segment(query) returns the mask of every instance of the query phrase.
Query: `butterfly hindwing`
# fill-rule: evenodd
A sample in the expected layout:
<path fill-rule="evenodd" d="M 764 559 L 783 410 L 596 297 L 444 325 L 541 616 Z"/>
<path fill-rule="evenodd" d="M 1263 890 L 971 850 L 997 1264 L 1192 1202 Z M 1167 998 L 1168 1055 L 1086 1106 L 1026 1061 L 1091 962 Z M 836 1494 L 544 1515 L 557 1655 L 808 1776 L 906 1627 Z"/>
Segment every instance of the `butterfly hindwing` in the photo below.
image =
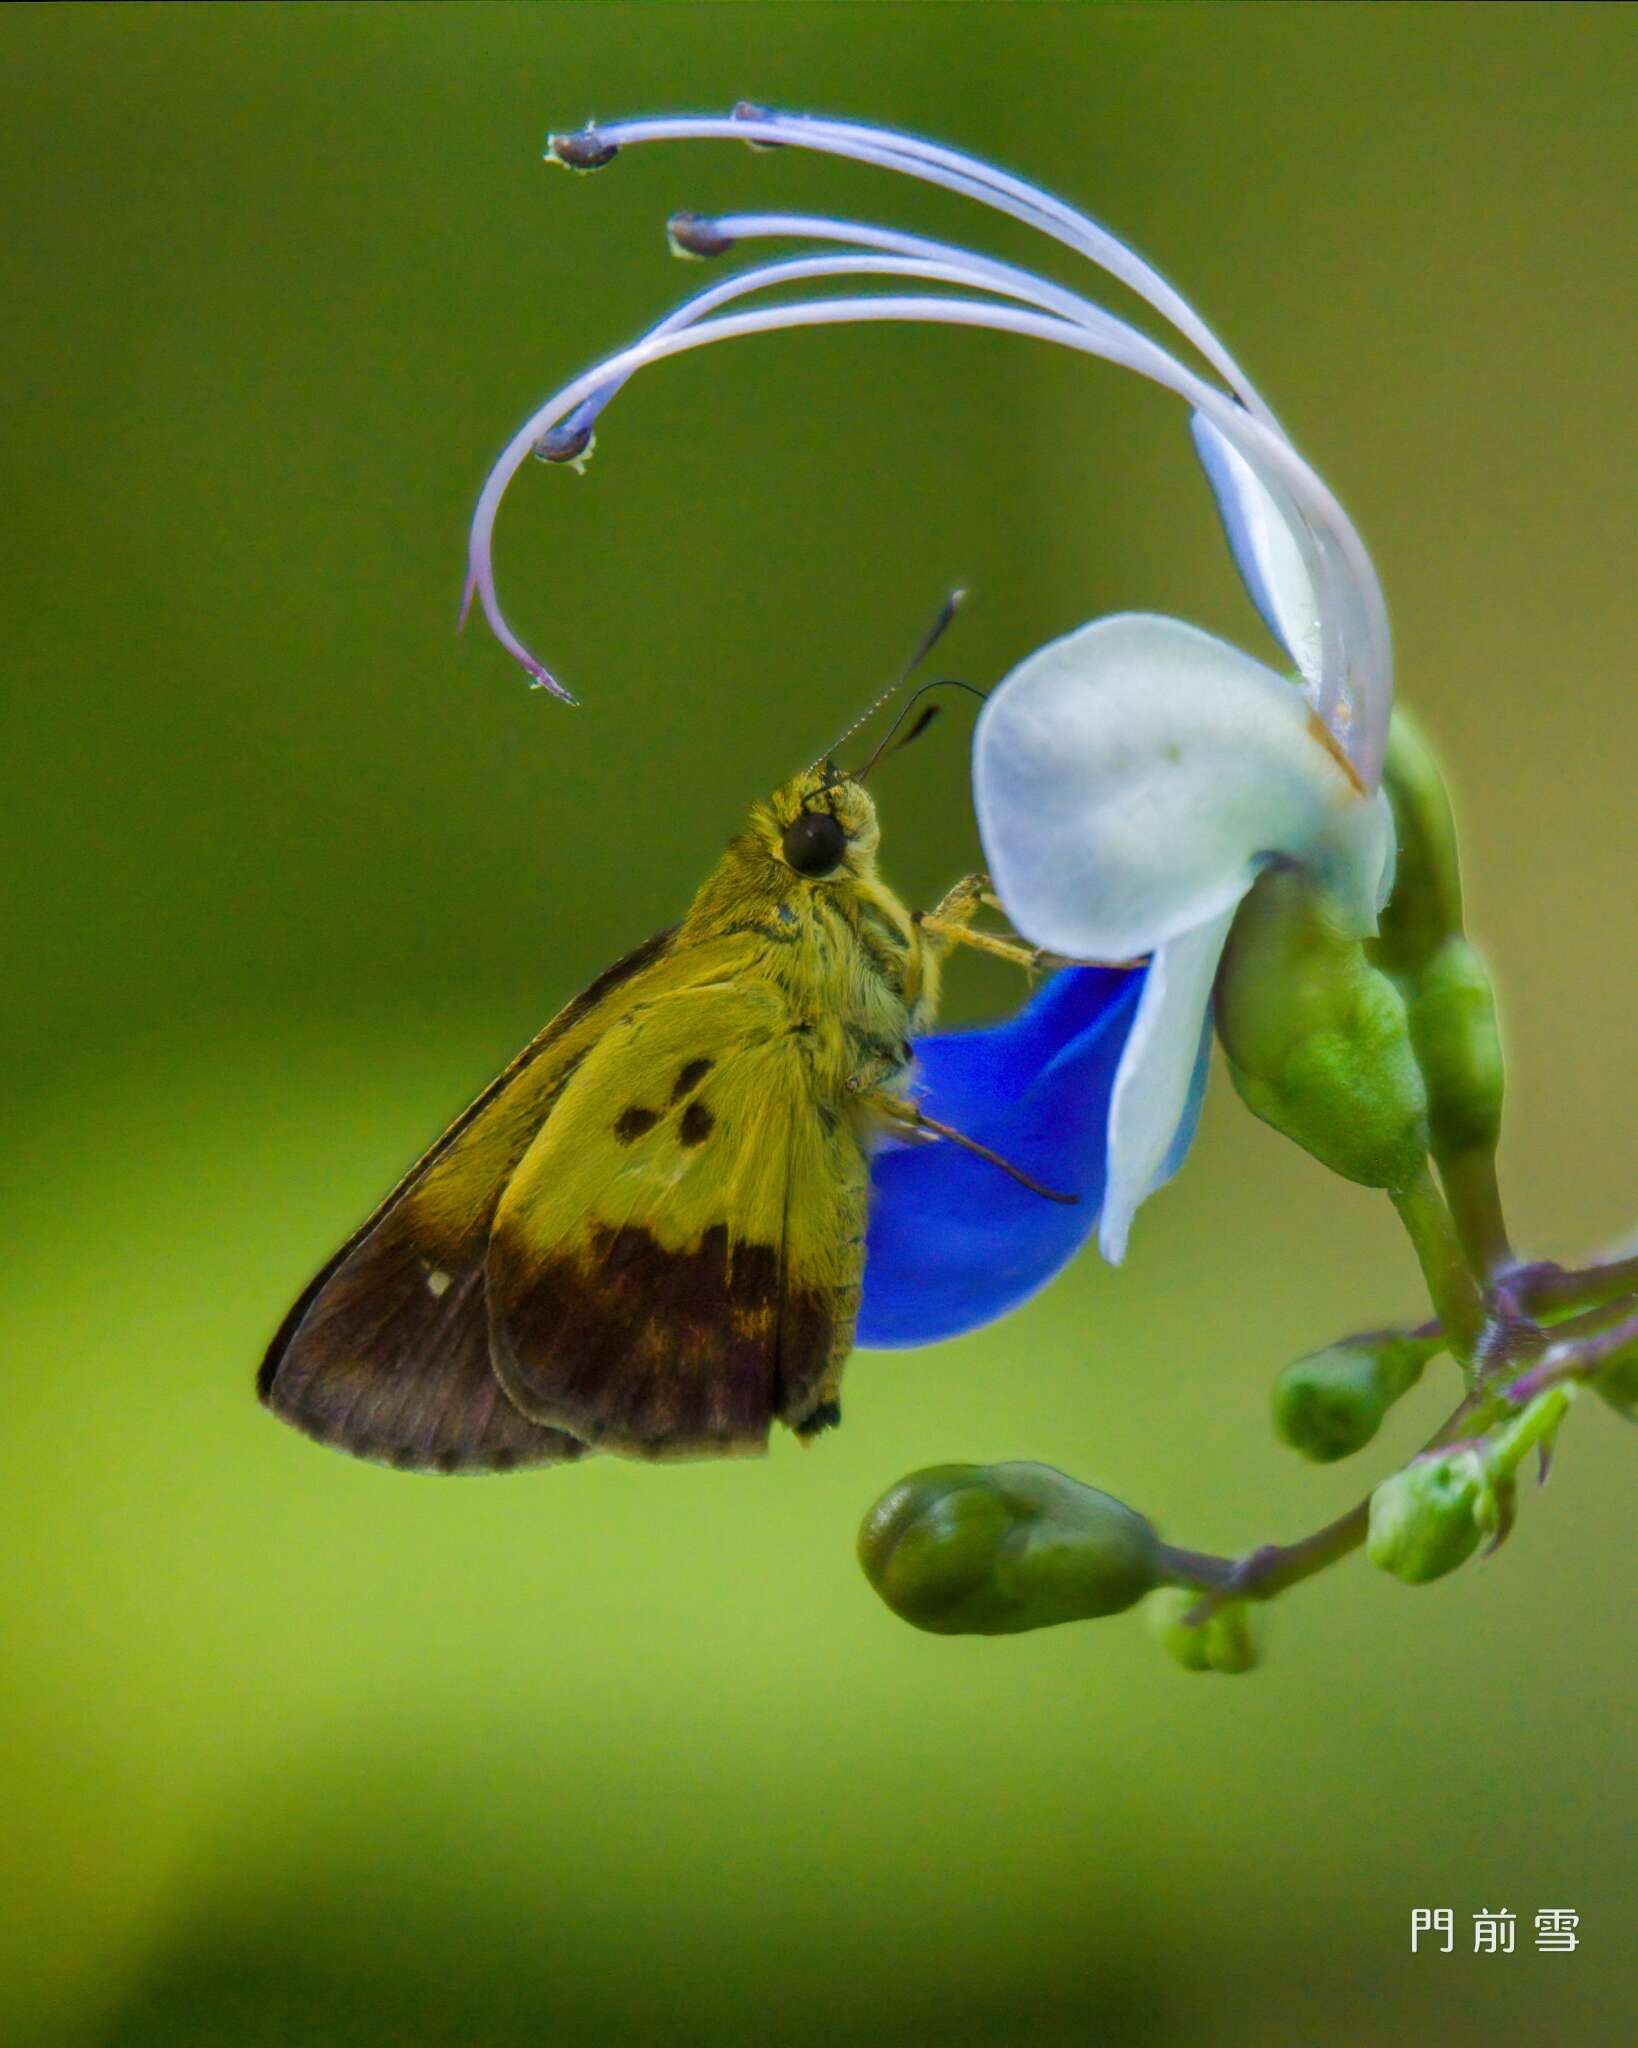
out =
<path fill-rule="evenodd" d="M 850 1345 L 861 1277 L 868 1168 L 851 1121 L 814 1086 L 808 1032 L 775 988 L 743 975 L 671 990 L 612 1027 L 581 1062 L 507 1188 L 493 1224 L 487 1274 L 493 1367 L 520 1410 L 589 1443 L 649 1458 L 763 1450 L 774 1419 L 809 1430 L 833 1418 L 836 1378 Z"/>
<path fill-rule="evenodd" d="M 621 960 L 555 1018 L 447 1132 L 317 1277 L 291 1310 L 265 1358 L 257 1383 L 262 1400 L 286 1420 L 323 1442 L 408 1469 L 448 1472 L 497 1470 L 577 1459 L 587 1447 L 572 1435 L 529 1419 L 505 1396 L 491 1368 L 483 1283 L 488 1234 L 502 1192 L 579 1066 L 608 1024 L 612 1009 L 668 957 L 673 935 L 664 933 Z"/>

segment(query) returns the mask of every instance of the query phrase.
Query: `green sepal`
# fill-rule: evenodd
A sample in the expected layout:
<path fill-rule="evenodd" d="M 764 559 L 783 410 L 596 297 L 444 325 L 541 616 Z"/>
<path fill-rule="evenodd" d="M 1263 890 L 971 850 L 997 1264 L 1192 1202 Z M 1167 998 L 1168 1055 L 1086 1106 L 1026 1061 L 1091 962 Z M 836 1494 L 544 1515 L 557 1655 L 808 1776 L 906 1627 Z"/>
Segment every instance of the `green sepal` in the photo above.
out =
<path fill-rule="evenodd" d="M 1467 1153 L 1493 1154 L 1501 1129 L 1504 1065 L 1492 983 L 1483 959 L 1465 936 L 1463 899 L 1454 816 L 1438 758 L 1415 722 L 1400 709 L 1393 717 L 1383 783 L 1395 820 L 1397 857 L 1394 887 L 1370 950 L 1377 964 L 1393 977 L 1407 1000 L 1412 1041 L 1428 1090 L 1431 1148 L 1441 1164 Z"/>
<path fill-rule="evenodd" d="M 1393 892 L 1381 915 L 1375 947 L 1380 965 L 1396 977 L 1416 977 L 1426 970 L 1446 940 L 1463 934 L 1464 914 L 1455 823 L 1447 788 L 1435 753 L 1419 726 L 1401 707 L 1393 711 L 1382 785 L 1393 813 L 1397 851 Z"/>
<path fill-rule="evenodd" d="M 1431 1140 L 1436 1157 L 1472 1150 L 1494 1151 L 1500 1135 L 1504 1088 L 1504 1062 L 1491 977 L 1481 955 L 1466 938 L 1458 936 L 1446 940 L 1421 974 L 1401 984 L 1406 999 L 1412 1043 L 1428 1091 Z"/>
<path fill-rule="evenodd" d="M 1429 1142 L 1426 1091 L 1410 1038 L 1405 1002 L 1394 982 L 1369 962 L 1363 942 L 1345 928 L 1322 889 L 1293 867 L 1266 872 L 1247 896 L 1232 926 L 1216 988 L 1216 1022 L 1235 1086 L 1253 1112 L 1298 1143 L 1335 1172 L 1364 1185 L 1392 1188 L 1408 1186 L 1423 1169 Z"/>
<path fill-rule="evenodd" d="M 1455 1570 L 1475 1552 L 1482 1532 L 1478 1517 L 1482 1497 L 1491 1491 L 1482 1457 L 1471 1446 L 1422 1455 L 1378 1486 L 1371 1499 L 1366 1553 L 1373 1564 L 1410 1584 L 1428 1583 Z"/>

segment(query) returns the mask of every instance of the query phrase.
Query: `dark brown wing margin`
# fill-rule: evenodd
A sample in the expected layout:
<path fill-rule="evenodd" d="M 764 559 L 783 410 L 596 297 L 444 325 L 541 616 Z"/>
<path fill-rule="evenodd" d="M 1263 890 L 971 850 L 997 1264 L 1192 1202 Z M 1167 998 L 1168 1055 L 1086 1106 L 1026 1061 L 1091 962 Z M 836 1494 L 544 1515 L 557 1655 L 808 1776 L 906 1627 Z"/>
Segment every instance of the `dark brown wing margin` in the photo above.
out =
<path fill-rule="evenodd" d="M 284 1317 L 262 1361 L 257 1378 L 258 1397 L 286 1419 L 331 1443 L 339 1440 L 334 1434 L 310 1427 L 301 1415 L 282 1405 L 275 1396 L 276 1377 L 312 1310 L 350 1259 L 474 1122 L 515 1080 L 583 1021 L 606 997 L 668 951 L 678 929 L 671 926 L 614 963 L 549 1022 L 530 1044 L 458 1116 L 313 1278 Z M 472 1312 L 476 1329 L 485 1330 L 482 1299 L 462 1301 L 468 1290 L 458 1288 L 448 1310 Z M 509 1443 L 505 1455 L 484 1460 L 487 1469 L 530 1460 Z M 460 1349 L 460 1333 L 446 1317 L 445 1341 Z M 519 1433 L 505 1428 L 508 1416 L 496 1415 L 499 1433 L 509 1438 Z M 366 1456 L 391 1455 L 368 1444 L 361 1451 Z M 467 1361 L 467 1378 L 473 1377 L 474 1361 Z M 431 1469 L 459 1469 L 436 1462 Z M 532 1427 L 516 1417 L 525 1431 Z"/>

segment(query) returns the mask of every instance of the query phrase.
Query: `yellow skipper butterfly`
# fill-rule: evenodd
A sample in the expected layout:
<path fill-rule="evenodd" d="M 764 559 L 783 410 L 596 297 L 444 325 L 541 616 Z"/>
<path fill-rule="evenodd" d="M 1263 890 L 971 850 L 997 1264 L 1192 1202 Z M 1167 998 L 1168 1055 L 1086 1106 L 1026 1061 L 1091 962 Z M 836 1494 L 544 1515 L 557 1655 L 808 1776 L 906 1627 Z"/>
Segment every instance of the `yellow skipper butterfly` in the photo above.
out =
<path fill-rule="evenodd" d="M 428 1152 L 292 1306 L 261 1367 L 259 1395 L 277 1414 L 316 1439 L 405 1469 L 456 1472 L 561 1462 L 597 1448 L 650 1459 L 764 1451 L 775 1419 L 807 1438 L 840 1420 L 839 1389 L 861 1295 L 871 1142 L 885 1128 L 970 1144 L 924 1114 L 910 1097 L 911 1039 L 933 1022 L 943 953 L 958 938 L 1026 958 L 1025 949 L 966 927 L 984 895 L 983 878 L 968 878 L 929 916 L 913 917 L 877 874 L 877 809 L 862 783 L 824 760 L 758 803 L 678 925 L 624 957 L 564 1009 Z"/>

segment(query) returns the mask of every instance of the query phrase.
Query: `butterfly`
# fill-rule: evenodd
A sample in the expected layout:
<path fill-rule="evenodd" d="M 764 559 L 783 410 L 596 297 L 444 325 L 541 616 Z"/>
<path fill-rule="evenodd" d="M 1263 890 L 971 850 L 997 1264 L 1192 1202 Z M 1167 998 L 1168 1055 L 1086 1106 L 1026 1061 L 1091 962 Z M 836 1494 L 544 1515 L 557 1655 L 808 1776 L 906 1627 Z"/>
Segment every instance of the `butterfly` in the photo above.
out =
<path fill-rule="evenodd" d="M 913 916 L 879 876 L 877 807 L 862 783 L 824 759 L 757 804 L 679 924 L 623 957 L 563 1010 L 432 1147 L 292 1305 L 260 1368 L 259 1396 L 276 1414 L 317 1440 L 405 1469 L 455 1473 L 570 1462 L 595 1449 L 651 1459 L 763 1452 L 776 1420 L 806 1439 L 833 1425 L 861 1294 L 872 1146 L 884 1132 L 963 1145 L 1045 1198 L 1068 1201 L 917 1108 L 910 1041 L 933 1022 L 945 952 L 960 940 L 1026 957 L 1026 950 L 968 926 L 987 892 L 983 877 L 968 877 L 928 916 Z"/>

